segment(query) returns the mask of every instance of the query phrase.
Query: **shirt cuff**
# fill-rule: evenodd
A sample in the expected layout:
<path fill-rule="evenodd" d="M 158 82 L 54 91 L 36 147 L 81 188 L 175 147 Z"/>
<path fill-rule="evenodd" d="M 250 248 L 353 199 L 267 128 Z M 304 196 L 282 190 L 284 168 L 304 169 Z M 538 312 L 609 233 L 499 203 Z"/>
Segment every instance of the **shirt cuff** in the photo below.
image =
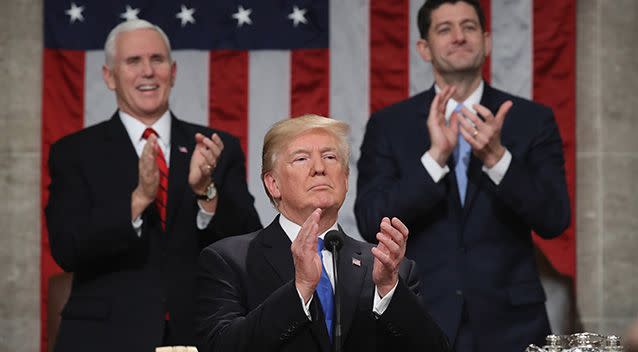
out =
<path fill-rule="evenodd" d="M 491 168 L 484 166 L 482 168 L 483 172 L 485 172 L 494 183 L 494 184 L 499 185 L 507 171 L 510 165 L 512 158 L 511 153 L 506 149 L 504 154 L 498 162 Z"/>
<path fill-rule="evenodd" d="M 143 221 L 141 215 L 132 221 L 132 226 L 138 237 L 141 237 L 142 227 Z"/>
<path fill-rule="evenodd" d="M 380 316 L 384 313 L 388 306 L 391 300 L 396 288 L 398 284 L 398 279 L 397 282 L 391 290 L 382 298 L 379 296 L 378 289 L 375 284 L 375 291 L 373 305 L 373 313 L 378 316 Z"/>
<path fill-rule="evenodd" d="M 208 212 L 197 202 L 199 209 L 196 220 L 198 230 L 204 230 L 209 224 L 215 214 L 214 212 Z"/>
<path fill-rule="evenodd" d="M 438 183 L 450 170 L 446 164 L 443 168 L 430 156 L 429 151 L 426 151 L 421 158 L 421 161 L 424 167 L 435 183 Z"/>
<path fill-rule="evenodd" d="M 310 312 L 310 305 L 314 296 L 315 295 L 311 296 L 311 297 L 307 303 L 304 303 L 304 300 L 301 294 L 297 288 L 297 292 L 299 296 L 304 312 L 306 315 L 309 321 L 313 321 L 312 320 Z"/>

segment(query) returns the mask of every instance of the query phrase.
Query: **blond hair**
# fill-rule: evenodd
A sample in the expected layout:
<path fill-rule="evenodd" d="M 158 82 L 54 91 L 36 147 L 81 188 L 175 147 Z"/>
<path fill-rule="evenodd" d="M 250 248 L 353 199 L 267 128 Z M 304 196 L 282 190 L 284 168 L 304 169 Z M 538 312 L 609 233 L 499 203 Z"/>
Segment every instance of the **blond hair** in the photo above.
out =
<path fill-rule="evenodd" d="M 277 208 L 277 204 L 269 192 L 264 181 L 264 176 L 274 169 L 279 154 L 286 144 L 303 134 L 312 131 L 323 131 L 333 136 L 337 142 L 337 152 L 344 167 L 347 173 L 349 172 L 349 164 L 350 150 L 348 142 L 348 138 L 350 129 L 347 123 L 337 120 L 313 114 L 307 114 L 300 116 L 282 120 L 276 123 L 269 129 L 264 138 L 262 153 L 262 167 L 261 176 L 265 191 L 272 203 Z"/>

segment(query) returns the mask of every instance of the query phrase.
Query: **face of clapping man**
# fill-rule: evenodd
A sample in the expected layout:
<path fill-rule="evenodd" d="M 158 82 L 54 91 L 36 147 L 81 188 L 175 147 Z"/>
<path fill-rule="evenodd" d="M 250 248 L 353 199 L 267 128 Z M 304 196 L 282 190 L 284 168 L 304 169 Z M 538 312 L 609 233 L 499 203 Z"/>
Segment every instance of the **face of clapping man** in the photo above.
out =
<path fill-rule="evenodd" d="M 468 74 L 480 77 L 482 66 L 491 50 L 491 39 L 489 33 L 483 30 L 476 10 L 468 3 L 460 1 L 453 4 L 445 3 L 433 10 L 430 17 L 431 21 L 427 33 L 426 39 L 420 39 L 417 44 L 419 52 L 423 59 L 432 63 L 434 73 L 439 75 L 454 74 Z"/>
<path fill-rule="evenodd" d="M 153 122 L 168 110 L 170 92 L 175 80 L 176 64 L 171 60 L 169 50 L 160 33 L 152 29 L 138 29 L 120 33 L 116 36 L 114 57 L 110 65 L 103 65 L 103 77 L 109 89 L 115 91 L 118 106 L 120 110 L 148 124 Z"/>
<path fill-rule="evenodd" d="M 281 148 L 277 154 L 274 169 L 264 175 L 264 182 L 271 196 L 276 200 L 278 209 L 287 218 L 301 225 L 317 207 L 321 209 L 323 214 L 331 213 L 335 215 L 343 203 L 348 189 L 348 170 L 344 161 L 345 156 L 341 155 L 337 143 L 336 137 L 326 131 L 319 129 L 312 129 L 298 136 Z"/>

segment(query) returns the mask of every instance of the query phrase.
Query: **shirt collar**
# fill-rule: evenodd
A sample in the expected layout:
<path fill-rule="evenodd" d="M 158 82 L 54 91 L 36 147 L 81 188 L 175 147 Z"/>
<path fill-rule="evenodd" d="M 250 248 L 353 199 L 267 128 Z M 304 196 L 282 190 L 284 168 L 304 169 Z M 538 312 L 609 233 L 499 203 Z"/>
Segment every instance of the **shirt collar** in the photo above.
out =
<path fill-rule="evenodd" d="M 279 219 L 279 223 L 282 228 L 291 241 L 294 241 L 298 234 L 301 229 L 301 226 L 295 223 L 288 219 L 282 214 L 280 214 Z M 339 230 L 336 221 L 329 229 L 322 233 L 319 237 L 323 239 L 325 235 L 328 231 L 335 230 Z"/>
<path fill-rule="evenodd" d="M 168 109 L 152 126 L 147 126 L 137 119 L 130 115 L 120 110 L 119 112 L 119 116 L 132 142 L 136 145 L 141 141 L 144 130 L 148 127 L 152 128 L 157 133 L 159 142 L 164 146 L 164 150 L 170 148 L 170 141 L 171 119 L 170 112 Z"/>

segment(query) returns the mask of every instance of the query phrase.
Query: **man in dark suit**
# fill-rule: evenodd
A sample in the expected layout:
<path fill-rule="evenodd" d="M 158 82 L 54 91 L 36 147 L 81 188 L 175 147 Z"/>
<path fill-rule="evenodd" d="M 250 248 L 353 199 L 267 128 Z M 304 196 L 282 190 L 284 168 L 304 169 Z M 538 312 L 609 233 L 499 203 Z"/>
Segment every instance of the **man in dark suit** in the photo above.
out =
<path fill-rule="evenodd" d="M 407 256 L 415 259 L 421 270 L 421 280 L 428 290 L 424 291 L 424 300 L 435 321 L 442 327 L 457 351 L 521 351 L 530 343 L 541 345 L 550 329 L 544 303 L 545 296 L 536 267 L 531 234 L 532 230 L 544 238 L 551 238 L 563 233 L 570 221 L 570 209 L 567 195 L 561 139 L 552 111 L 548 108 L 492 88 L 481 79 L 482 67 L 491 49 L 491 35 L 485 31 L 485 19 L 477 0 L 428 0 L 419 11 L 418 20 L 421 38 L 416 45 L 423 60 L 431 62 L 436 84 L 431 89 L 373 114 L 368 123 L 358 163 L 358 188 L 355 211 L 360 232 L 369 241 L 375 241 L 377 221 L 388 214 L 402 218 L 412 231 L 407 247 Z"/>
<path fill-rule="evenodd" d="M 105 83 L 116 95 L 118 110 L 110 120 L 63 138 L 51 147 L 49 163 L 51 181 L 46 216 L 52 255 L 63 270 L 74 273 L 70 298 L 63 311 L 55 351 L 152 351 L 160 345 L 195 345 L 194 292 L 197 258 L 200 250 L 217 239 L 257 229 L 261 226 L 245 181 L 244 158 L 237 139 L 226 133 L 180 121 L 169 110 L 168 101 L 177 67 L 171 58 L 169 41 L 160 28 L 141 20 L 126 21 L 113 29 L 105 44 L 106 61 L 103 71 Z"/>
<path fill-rule="evenodd" d="M 206 248 L 200 258 L 202 268 L 198 281 L 199 334 L 202 342 L 201 351 L 331 351 L 331 342 L 339 331 L 334 322 L 333 297 L 334 278 L 331 251 L 321 250 L 324 236 L 328 231 L 338 229 L 337 216 L 348 188 L 348 126 L 343 122 L 314 115 L 308 115 L 276 123 L 265 136 L 262 158 L 262 180 L 271 200 L 280 213 L 267 228 L 253 233 L 221 240 Z M 404 258 L 408 230 L 398 218 L 383 218 L 377 225 L 379 245 L 375 246 L 346 237 L 337 265 L 341 300 L 343 351 L 448 351 L 448 343 L 443 333 L 427 314 L 419 297 L 420 289 L 413 262 Z"/>

